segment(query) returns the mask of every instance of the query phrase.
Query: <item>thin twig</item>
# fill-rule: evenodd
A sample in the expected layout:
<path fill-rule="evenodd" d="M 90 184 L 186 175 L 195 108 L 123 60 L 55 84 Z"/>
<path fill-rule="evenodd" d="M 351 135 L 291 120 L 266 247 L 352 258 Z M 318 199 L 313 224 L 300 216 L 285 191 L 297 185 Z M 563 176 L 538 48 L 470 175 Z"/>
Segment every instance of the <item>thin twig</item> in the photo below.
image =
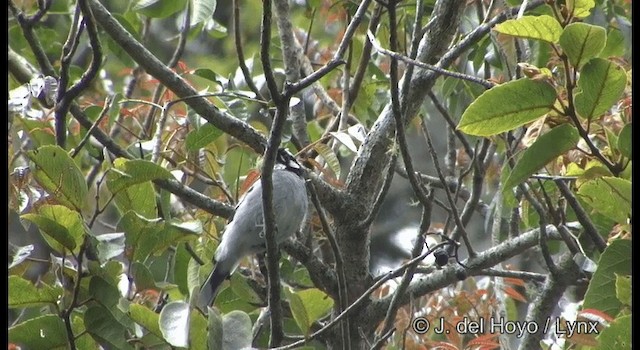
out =
<path fill-rule="evenodd" d="M 448 187 L 444 186 L 444 191 L 451 208 L 452 215 L 456 224 L 456 227 L 460 232 L 470 257 L 475 257 L 475 252 L 471 244 L 460 216 L 454 200 Z M 428 130 L 423 119 L 421 124 L 422 130 L 425 137 L 435 170 L 442 184 L 447 182 L 442 171 L 440 168 L 438 159 Z"/>
<path fill-rule="evenodd" d="M 57 74 L 37 36 L 35 34 L 34 27 L 47 12 L 52 1 L 47 1 L 45 7 L 39 8 L 38 12 L 31 17 L 26 16 L 23 12 L 16 7 L 12 0 L 8 0 L 8 4 L 9 8 L 21 27 L 24 36 L 43 74 L 47 76 L 55 77 Z M 44 100 L 44 105 L 48 107 L 53 107 Z"/>
<path fill-rule="evenodd" d="M 490 268 L 479 271 L 478 273 L 474 273 L 474 276 L 481 276 L 481 275 L 493 277 L 512 278 L 520 279 L 526 281 L 545 282 L 547 275 L 545 274 L 537 273 L 526 271 L 518 271 L 498 269 L 493 268 Z"/>
<path fill-rule="evenodd" d="M 424 7 L 423 0 L 416 0 L 416 16 L 414 20 L 410 52 L 408 57 L 414 60 L 417 56 L 423 34 L 422 25 L 422 19 L 424 15 Z M 408 65 L 404 74 L 401 90 L 403 92 L 408 91 L 414 71 L 414 65 Z M 404 93 L 402 95 L 401 104 L 402 112 L 406 114 L 408 106 L 407 100 L 410 94 Z M 368 39 L 365 43 L 371 45 L 371 43 Z"/>
<path fill-rule="evenodd" d="M 72 151 L 70 155 L 74 159 L 80 151 L 84 146 L 91 136 L 93 131 L 101 122 L 108 114 L 114 100 L 112 96 L 107 96 L 105 99 L 104 105 L 98 117 L 86 134 L 76 147 Z"/>
<path fill-rule="evenodd" d="M 257 99 L 262 100 L 266 100 L 253 80 L 250 72 L 245 62 L 244 49 L 243 51 L 242 42 L 240 27 L 239 0 L 233 0 L 232 4 L 233 8 L 233 16 L 234 40 L 235 44 L 236 52 L 238 59 L 239 66 L 242 72 L 248 87 L 255 94 Z"/>
<path fill-rule="evenodd" d="M 102 50 L 94 17 L 90 8 L 86 0 L 81 0 L 78 3 L 83 15 L 83 22 L 86 27 L 92 54 L 92 59 L 86 71 L 81 75 L 80 79 L 69 88 L 63 95 L 59 95 L 56 106 L 56 114 L 60 113 L 61 116 L 67 114 L 73 100 L 77 98 L 83 91 L 88 88 L 93 79 L 97 76 L 101 66 L 103 57 Z M 60 133 L 58 141 L 64 143 L 66 136 L 66 130 Z M 64 128 L 66 128 L 66 117 L 60 117 L 59 121 L 64 123 Z"/>
<path fill-rule="evenodd" d="M 425 239 L 424 234 L 428 229 L 430 225 L 431 212 L 434 193 L 433 191 L 426 191 L 418 181 L 409 155 L 400 104 L 398 86 L 398 64 L 396 59 L 392 56 L 390 67 L 390 78 L 392 107 L 396 125 L 396 136 L 411 186 L 423 207 L 420 227 L 412 252 L 412 257 L 420 256 L 423 249 Z M 397 312 L 400 305 L 400 296 L 404 294 L 414 276 L 415 265 L 405 270 L 399 285 L 394 292 L 393 297 L 388 307 L 380 334 L 377 338 L 376 344 L 381 344 L 381 340 L 390 335 Z M 396 0 L 389 0 L 388 6 L 390 33 L 390 44 L 393 51 L 397 50 L 396 46 L 398 41 L 397 35 Z"/>
<path fill-rule="evenodd" d="M 472 82 L 480 85 L 486 88 L 493 88 L 496 84 L 490 81 L 470 75 L 452 71 L 441 68 L 436 65 L 427 64 L 408 57 L 391 50 L 384 49 L 378 44 L 373 34 L 370 31 L 367 35 L 369 40 L 377 51 L 383 54 L 405 62 L 405 63 L 436 72 L 442 75 L 448 76 Z"/>
<path fill-rule="evenodd" d="M 355 101 L 361 88 L 367 68 L 370 63 L 372 45 L 369 41 L 365 41 L 360 59 L 350 87 L 349 97 L 351 101 Z M 368 30 L 374 32 L 379 24 L 383 7 L 377 2 L 373 15 L 369 23 Z"/>
<path fill-rule="evenodd" d="M 312 201 L 316 209 L 324 232 L 330 244 L 335 260 L 338 279 L 339 312 L 340 314 L 346 310 L 348 303 L 348 288 L 345 274 L 344 273 L 344 264 L 341 251 L 334 234 L 330 226 L 316 193 L 315 187 L 311 186 L 310 192 Z M 346 349 L 350 348 L 349 338 L 351 340 L 350 333 L 349 319 L 345 319 L 345 321 L 341 323 L 341 332 L 343 344 Z"/>
<path fill-rule="evenodd" d="M 379 337 L 371 347 L 371 349 L 378 349 L 382 348 L 382 347 L 388 338 L 396 331 L 396 327 L 391 327 L 391 328 Z"/>
<path fill-rule="evenodd" d="M 210 198 L 181 184 L 177 181 L 173 179 L 163 179 L 161 180 L 153 180 L 156 184 L 195 206 L 212 214 L 224 217 L 229 217 L 233 212 L 233 207 Z M 117 157 L 122 157 L 126 159 L 132 159 L 134 158 L 130 153 L 119 146 L 115 141 L 99 128 L 93 128 L 91 132 L 92 136 L 110 152 Z M 71 113 L 81 126 L 88 130 L 92 129 L 93 123 L 76 103 L 72 102 L 70 108 Z M 45 61 L 37 63 L 42 64 L 40 68 L 45 74 L 55 76 L 55 73 L 45 54 L 44 57 Z M 32 49 L 34 53 L 42 48 L 37 41 L 29 43 L 34 45 Z M 33 34 L 32 29 L 26 28 L 25 37 L 29 36 L 29 31 Z M 46 105 L 47 101 L 43 98 L 39 98 L 40 103 Z M 20 82 L 25 84 L 29 80 L 25 80 Z M 100 15 L 106 16 L 105 12 Z M 93 3 L 94 7 L 99 5 Z M 99 12 L 102 9 L 98 8 Z"/>
<path fill-rule="evenodd" d="M 555 179 L 554 181 L 563 196 L 569 205 L 573 210 L 577 219 L 584 228 L 585 232 L 594 243 L 600 252 L 602 252 L 607 248 L 607 244 L 598 231 L 597 227 L 592 222 L 588 214 L 580 204 L 563 179 Z"/>
<path fill-rule="evenodd" d="M 182 28 L 180 32 L 178 43 L 174 51 L 172 56 L 166 66 L 173 69 L 178 63 L 180 58 L 184 52 L 189 31 L 191 24 L 191 2 L 189 1 L 185 10 L 184 18 Z M 143 134 L 146 139 L 151 133 L 151 129 L 155 115 L 155 109 L 149 109 L 149 110 L 144 120 Z M 165 90 L 164 86 L 162 84 L 158 84 L 155 89 L 152 95 L 152 102 L 158 103 Z"/>
<path fill-rule="evenodd" d="M 148 73 L 155 77 L 161 83 L 181 98 L 198 95 L 197 91 L 182 77 L 162 63 L 139 42 L 134 39 L 98 0 L 88 0 L 96 20 L 111 38 Z M 217 108 L 214 104 L 205 98 L 197 98 L 185 100 L 188 105 L 197 113 L 219 129 L 239 139 L 260 154 L 264 152 L 265 138 L 258 131 L 246 123 Z"/>
<path fill-rule="evenodd" d="M 342 319 L 349 316 L 356 310 L 360 308 L 361 304 L 369 300 L 369 296 L 373 293 L 385 283 L 390 280 L 399 276 L 408 268 L 419 263 L 436 249 L 448 244 L 448 242 L 441 242 L 419 256 L 406 262 L 396 269 L 389 272 L 374 283 L 356 300 L 343 312 L 332 320 L 321 329 L 311 334 L 305 339 L 272 350 L 283 350 L 294 349 L 310 341 L 319 337 L 339 323 Z"/>
<path fill-rule="evenodd" d="M 435 95 L 433 91 L 429 91 L 428 95 L 434 105 L 448 125 L 462 144 L 469 158 L 472 158 L 474 155 L 473 149 L 464 134 L 458 130 L 455 122 L 444 106 Z"/>
<path fill-rule="evenodd" d="M 80 1 L 76 3 L 74 14 L 67 39 L 62 48 L 62 56 L 60 60 L 60 73 L 58 81 L 58 88 L 56 94 L 56 101 L 58 105 L 64 98 L 67 92 L 67 88 L 69 81 L 69 70 L 73 56 L 76 52 L 85 21 L 80 22 L 80 16 L 81 12 Z M 65 147 L 67 130 L 66 125 L 66 110 L 57 108 L 55 112 L 55 126 L 56 144 L 63 148 Z"/>

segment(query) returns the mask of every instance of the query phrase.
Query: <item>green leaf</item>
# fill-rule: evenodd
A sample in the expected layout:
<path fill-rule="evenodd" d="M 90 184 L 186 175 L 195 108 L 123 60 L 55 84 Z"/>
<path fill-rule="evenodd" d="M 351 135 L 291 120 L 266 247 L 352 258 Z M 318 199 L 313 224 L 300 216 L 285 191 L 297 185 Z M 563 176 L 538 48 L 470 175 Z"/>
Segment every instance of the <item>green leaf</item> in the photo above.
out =
<path fill-rule="evenodd" d="M 627 315 L 616 318 L 607 328 L 603 329 L 597 339 L 599 343 L 598 350 L 605 350 L 631 349 L 632 329 L 632 315 Z"/>
<path fill-rule="evenodd" d="M 131 268 L 131 275 L 138 291 L 142 291 L 148 289 L 154 289 L 156 286 L 155 281 L 151 272 L 145 265 L 137 261 L 132 263 Z"/>
<path fill-rule="evenodd" d="M 81 350 L 98 349 L 99 345 L 86 330 L 82 316 L 77 314 L 73 316 L 72 323 L 72 330 L 76 336 L 75 343 L 77 349 Z"/>
<path fill-rule="evenodd" d="M 208 328 L 207 343 L 210 350 L 223 350 L 223 330 L 222 319 L 220 314 L 217 309 L 209 308 L 208 313 Z"/>
<path fill-rule="evenodd" d="M 584 18 L 590 15 L 591 11 L 595 6 L 595 0 L 567 0 L 567 7 L 570 13 L 572 13 L 574 17 L 579 18 Z"/>
<path fill-rule="evenodd" d="M 185 348 L 189 346 L 188 335 L 189 337 L 189 316 L 190 310 L 188 304 L 183 302 L 170 302 L 161 310 L 159 318 L 159 327 L 164 339 L 173 346 Z"/>
<path fill-rule="evenodd" d="M 61 318 L 56 315 L 44 315 L 27 320 L 9 328 L 8 331 L 8 340 L 9 342 L 20 346 L 25 349 L 51 349 L 68 346 L 67 335 L 64 323 Z"/>
<path fill-rule="evenodd" d="M 48 285 L 43 282 L 39 283 L 40 287 L 36 287 L 33 283 L 18 276 L 10 275 L 8 281 L 8 304 L 9 308 L 21 308 L 46 304 L 56 304 L 64 292 L 62 288 L 58 286 L 54 287 Z"/>
<path fill-rule="evenodd" d="M 248 314 L 239 310 L 234 310 L 225 315 L 222 319 L 223 341 L 224 347 L 228 349 L 248 349 L 252 348 L 252 325 L 251 320 Z"/>
<path fill-rule="evenodd" d="M 177 284 L 180 291 L 183 295 L 189 295 L 189 284 L 188 280 L 189 276 L 189 263 L 191 256 L 189 252 L 186 247 L 186 244 L 179 244 L 176 248 L 175 256 L 174 261 L 174 268 L 173 272 L 174 280 L 173 282 Z M 198 253 L 201 257 L 203 256 Z"/>
<path fill-rule="evenodd" d="M 26 131 L 31 134 L 32 130 L 36 130 L 37 129 L 42 130 L 48 134 L 55 139 L 53 128 L 50 124 L 44 120 L 37 119 L 23 118 L 22 117 L 15 119 L 15 124 L 22 127 Z M 31 96 L 27 88 L 23 88 L 27 91 L 19 93 L 20 97 L 24 94 Z M 9 93 L 12 95 L 12 92 Z"/>
<path fill-rule="evenodd" d="M 324 293 L 318 289 L 314 288 L 303 290 L 304 291 L 295 292 L 289 288 L 284 288 L 285 294 L 290 304 L 292 314 L 296 323 L 306 336 L 308 335 L 312 324 L 319 319 L 327 314 L 333 306 L 333 300 Z"/>
<path fill-rule="evenodd" d="M 89 273 L 94 277 L 99 277 L 112 286 L 117 286 L 120 280 L 124 273 L 124 267 L 122 263 L 114 259 L 102 264 L 94 261 L 88 261 L 88 265 Z M 114 304 L 117 303 L 117 298 L 114 298 Z M 89 280 L 89 285 L 91 285 Z"/>
<path fill-rule="evenodd" d="M 132 10 L 144 15 L 153 18 L 164 18 L 169 16 L 185 8 L 188 0 L 175 0 L 171 1 L 159 0 L 139 0 Z"/>
<path fill-rule="evenodd" d="M 124 327 L 121 323 L 117 321 L 109 310 L 101 305 L 95 304 L 88 307 L 84 314 L 84 322 L 87 332 L 93 336 L 100 344 L 108 348 L 119 349 L 132 350 L 134 349 L 129 343 L 124 335 L 131 331 Z"/>
<path fill-rule="evenodd" d="M 43 236 L 49 245 L 55 250 L 62 253 L 66 250 L 78 253 L 80 246 L 87 231 L 84 222 L 78 212 L 72 210 L 65 206 L 59 205 L 45 205 L 39 208 L 38 214 L 30 213 L 22 215 L 22 218 L 35 223 L 43 234 Z"/>
<path fill-rule="evenodd" d="M 219 74 L 215 73 L 213 70 L 206 68 L 199 68 L 194 70 L 193 75 L 195 75 L 203 78 L 213 82 L 223 87 L 223 83 L 221 82 Z"/>
<path fill-rule="evenodd" d="M 350 151 L 354 153 L 354 154 L 358 152 L 358 148 L 355 144 L 352 138 L 347 132 L 341 131 L 339 132 L 330 132 L 329 134 L 350 150 Z"/>
<path fill-rule="evenodd" d="M 124 252 L 125 246 L 125 238 L 124 233 L 120 232 L 115 233 L 109 233 L 98 235 L 91 238 L 95 240 L 95 245 L 98 255 L 99 261 L 103 263 L 108 261 L 120 255 Z"/>
<path fill-rule="evenodd" d="M 599 58 L 594 58 L 584 65 L 577 83 L 577 87 L 581 92 L 575 95 L 575 101 L 576 111 L 581 117 L 589 119 L 599 116 L 611 108 L 618 100 L 625 89 L 627 76 L 625 70 L 616 64 L 607 60 Z"/>
<path fill-rule="evenodd" d="M 207 330 L 208 322 L 207 318 L 199 312 L 194 311 L 190 314 L 189 323 L 189 333 L 190 345 L 189 349 L 198 350 L 204 350 L 211 349 L 208 345 L 203 339 L 207 338 Z M 251 339 L 251 335 L 249 338 Z"/>
<path fill-rule="evenodd" d="M 604 58 L 615 57 L 624 55 L 626 46 L 624 40 L 624 36 L 621 30 L 615 28 L 611 28 L 607 35 L 606 46 L 599 55 L 599 57 Z"/>
<path fill-rule="evenodd" d="M 630 217 L 631 213 L 631 181 L 625 179 L 614 177 L 602 177 L 587 181 L 580 186 L 578 192 L 579 197 L 581 198 L 595 210 L 620 224 L 626 224 Z"/>
<path fill-rule="evenodd" d="M 254 304 L 258 304 L 263 303 L 261 299 L 256 293 L 252 287 L 248 284 L 247 279 L 240 274 L 231 274 L 230 281 L 230 286 L 236 296 L 243 300 Z"/>
<path fill-rule="evenodd" d="M 285 295 L 289 303 L 290 310 L 296 323 L 305 335 L 305 336 L 309 334 L 310 326 L 309 317 L 304 307 L 304 305 L 299 295 L 289 288 L 284 288 Z"/>
<path fill-rule="evenodd" d="M 330 147 L 323 143 L 316 143 L 313 147 L 322 157 L 326 162 L 329 166 L 329 168 L 334 172 L 335 178 L 340 179 L 341 169 L 340 164 L 338 160 L 336 155 Z"/>
<path fill-rule="evenodd" d="M 605 250 L 600 257 L 597 268 L 590 282 L 584 300 L 583 309 L 597 309 L 611 316 L 617 315 L 622 305 L 616 295 L 616 274 L 623 275 L 631 275 L 631 256 L 632 252 L 630 240 L 624 240 L 620 239 L 612 242 Z"/>
<path fill-rule="evenodd" d="M 216 39 L 221 39 L 227 36 L 228 29 L 222 24 L 218 22 L 212 17 L 204 21 L 204 29 L 211 38 Z"/>
<path fill-rule="evenodd" d="M 167 223 L 161 219 L 148 219 L 132 211 L 128 211 L 120 220 L 117 225 L 117 231 L 125 231 L 126 245 L 131 254 L 134 261 L 144 261 L 150 254 L 163 252 L 169 247 L 182 241 L 193 239 L 197 238 L 202 231 L 201 225 L 199 221 L 195 221 L 180 223 Z"/>
<path fill-rule="evenodd" d="M 559 22 L 553 17 L 546 15 L 542 15 L 540 16 L 524 16 L 518 19 L 511 19 L 497 25 L 494 30 L 501 33 L 522 38 L 541 40 L 551 43 L 556 43 L 559 39 L 562 32 L 562 28 Z"/>
<path fill-rule="evenodd" d="M 48 193 L 54 197 L 64 205 L 79 211 L 84 207 L 88 192 L 87 184 L 82 173 L 73 160 L 66 151 L 58 146 L 48 145 L 39 148 L 35 150 L 27 151 L 27 155 L 31 161 L 30 168 L 35 179 Z"/>
<path fill-rule="evenodd" d="M 159 219 L 147 219 L 132 211 L 129 211 L 123 215 L 117 225 L 117 230 L 125 233 L 127 249 L 131 252 L 131 257 L 133 261 L 143 261 L 152 253 L 155 243 L 150 241 L 155 239 L 156 234 L 162 230 L 164 226 L 163 220 Z"/>
<path fill-rule="evenodd" d="M 616 290 L 616 295 L 618 299 L 622 304 L 627 306 L 631 306 L 631 276 L 624 276 L 616 274 L 616 284 L 615 282 Z"/>
<path fill-rule="evenodd" d="M 117 193 L 123 189 L 133 185 L 155 180 L 158 179 L 168 179 L 172 177 L 171 173 L 166 169 L 156 164 L 146 160 L 139 159 L 129 160 L 122 158 L 117 158 L 114 162 L 114 168 L 112 168 L 108 176 L 107 183 L 109 189 L 113 194 Z"/>
<path fill-rule="evenodd" d="M 330 297 L 320 290 L 316 288 L 310 288 L 297 292 L 307 312 L 308 318 L 309 316 L 310 325 L 328 314 L 334 305 L 334 301 Z"/>
<path fill-rule="evenodd" d="M 33 244 L 31 244 L 24 246 L 11 246 L 10 251 L 9 249 L 10 254 L 9 255 L 10 259 L 9 260 L 8 269 L 12 268 L 19 265 L 30 257 L 35 248 Z"/>
<path fill-rule="evenodd" d="M 214 141 L 223 134 L 222 131 L 210 123 L 207 122 L 203 125 L 197 129 L 190 132 L 187 136 L 185 141 L 186 143 L 186 147 L 188 151 L 194 151 L 206 146 L 210 143 Z"/>
<path fill-rule="evenodd" d="M 143 327 L 147 330 L 162 339 L 162 334 L 159 327 L 159 314 L 142 305 L 138 304 L 132 304 L 129 309 L 129 317 L 135 322 Z"/>
<path fill-rule="evenodd" d="M 43 237 L 49 246 L 54 250 L 62 254 L 65 254 L 70 250 L 76 247 L 74 241 L 67 231 L 63 226 L 48 218 L 41 215 L 33 214 L 25 214 L 21 218 L 30 221 L 37 225 L 43 235 Z"/>
<path fill-rule="evenodd" d="M 559 156 L 575 147 L 578 143 L 579 139 L 579 135 L 576 128 L 569 124 L 564 124 L 553 129 L 539 137 L 529 148 L 524 151 L 522 156 L 511 172 L 504 185 L 504 190 L 508 190 L 526 180 L 529 176 L 545 166 L 548 163 Z"/>
<path fill-rule="evenodd" d="M 113 284 L 106 279 L 100 276 L 93 276 L 89 283 L 89 292 L 93 299 L 103 307 L 106 312 L 110 314 L 111 318 L 117 322 L 123 327 L 127 329 L 131 329 L 135 326 L 133 320 L 128 316 L 130 304 L 128 300 L 122 297 L 117 286 Z"/>
<path fill-rule="evenodd" d="M 556 99 L 556 90 L 546 82 L 529 79 L 520 79 L 497 86 L 486 91 L 473 102 L 469 106 L 463 114 L 457 128 L 470 135 L 483 136 L 495 135 L 515 128 L 535 120 L 551 110 Z"/>
<path fill-rule="evenodd" d="M 125 213 L 132 210 L 142 216 L 151 218 L 157 216 L 157 208 L 156 193 L 153 186 L 153 184 L 149 181 L 138 184 L 132 185 L 118 192 L 114 197 L 114 202 L 120 213 Z"/>
<path fill-rule="evenodd" d="M 619 150 L 622 155 L 632 160 L 632 124 L 630 123 L 625 125 L 618 136 L 618 141 L 617 145 Z"/>
<path fill-rule="evenodd" d="M 71 4 L 69 0 L 63 0 L 61 1 L 55 1 L 57 2 L 51 4 L 51 6 L 48 11 L 50 13 L 57 13 L 55 12 L 62 13 L 68 13 L 69 9 L 69 7 Z"/>
<path fill-rule="evenodd" d="M 572 23 L 567 26 L 562 33 L 559 40 L 560 45 L 569 59 L 570 63 L 577 68 L 581 68 L 587 61 L 596 56 L 605 48 L 606 34 L 605 28 L 584 23 Z"/>
<path fill-rule="evenodd" d="M 192 8 L 191 25 L 192 27 L 198 24 L 207 20 L 212 17 L 215 11 L 217 4 L 217 0 L 194 0 Z"/>
<path fill-rule="evenodd" d="M 52 134 L 50 129 L 46 129 L 34 128 L 29 132 L 30 138 L 34 141 L 34 145 L 37 147 L 48 145 L 56 145 L 54 133 Z"/>

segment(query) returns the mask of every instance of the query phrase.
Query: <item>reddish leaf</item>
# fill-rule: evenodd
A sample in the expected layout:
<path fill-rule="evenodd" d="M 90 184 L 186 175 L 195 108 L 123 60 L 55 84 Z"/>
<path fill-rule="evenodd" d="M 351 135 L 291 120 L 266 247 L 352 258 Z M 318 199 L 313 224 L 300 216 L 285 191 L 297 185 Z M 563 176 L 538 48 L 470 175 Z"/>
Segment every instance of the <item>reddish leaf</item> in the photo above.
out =
<path fill-rule="evenodd" d="M 517 286 L 521 286 L 524 287 L 525 285 L 524 281 L 522 279 L 518 278 L 510 278 L 508 277 L 503 279 L 505 283 Z"/>
<path fill-rule="evenodd" d="M 477 337 L 471 340 L 467 343 L 467 347 L 474 346 L 480 346 L 480 349 L 495 349 L 500 347 L 500 344 L 496 340 L 499 335 L 492 333 L 484 334 Z"/>
<path fill-rule="evenodd" d="M 514 289 L 515 288 L 510 287 L 506 287 L 503 289 L 505 293 L 513 299 L 521 302 L 526 303 L 527 301 L 526 297 L 525 297 Z"/>
<path fill-rule="evenodd" d="M 596 321 L 601 322 L 599 323 L 607 322 L 611 322 L 615 319 L 614 318 L 603 312 L 599 310 L 595 309 L 584 309 L 579 312 L 578 315 L 583 317 L 589 320 Z"/>
<path fill-rule="evenodd" d="M 252 185 L 259 179 L 261 174 L 258 170 L 254 169 L 252 169 L 247 173 L 246 177 L 239 190 L 239 195 L 241 196 L 246 192 L 247 192 Z"/>
<path fill-rule="evenodd" d="M 428 344 L 430 345 L 432 349 L 449 350 L 458 350 L 459 348 L 454 345 L 450 343 L 444 342 L 438 341 L 440 342 L 429 342 Z"/>

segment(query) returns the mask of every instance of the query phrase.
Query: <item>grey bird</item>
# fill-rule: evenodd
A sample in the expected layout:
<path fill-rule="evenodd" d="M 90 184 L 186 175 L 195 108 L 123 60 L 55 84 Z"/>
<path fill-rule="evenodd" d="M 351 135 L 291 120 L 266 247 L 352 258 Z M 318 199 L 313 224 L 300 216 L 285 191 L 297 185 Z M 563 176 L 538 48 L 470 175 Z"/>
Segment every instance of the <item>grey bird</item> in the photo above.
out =
<path fill-rule="evenodd" d="M 214 255 L 215 267 L 200 289 L 197 307 L 203 312 L 207 313 L 207 306 L 212 305 L 220 286 L 234 271 L 242 259 L 249 255 L 264 252 L 266 248 L 263 220 L 262 188 L 261 181 L 257 180 L 244 195 L 236 206 L 235 214 L 224 230 L 221 241 Z M 288 150 L 282 148 L 277 151 L 276 164 L 272 175 L 273 191 L 273 205 L 277 230 L 276 243 L 280 244 L 293 235 L 300 227 L 307 214 L 308 203 L 302 167 Z"/>

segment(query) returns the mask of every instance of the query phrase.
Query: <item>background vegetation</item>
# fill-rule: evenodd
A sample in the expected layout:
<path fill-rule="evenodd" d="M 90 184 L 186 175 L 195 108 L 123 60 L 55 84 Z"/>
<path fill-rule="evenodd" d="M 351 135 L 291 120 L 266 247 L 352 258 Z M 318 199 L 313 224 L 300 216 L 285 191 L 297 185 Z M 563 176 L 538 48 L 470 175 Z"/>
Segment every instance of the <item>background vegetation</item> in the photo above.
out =
<path fill-rule="evenodd" d="M 491 349 L 495 348 L 618 349 L 631 347 L 631 0 L 515 0 L 247 1 L 9 0 L 8 43 L 9 347 L 30 349 L 301 348 L 408 348 Z M 273 243 L 272 208 L 265 212 L 267 255 L 247 259 L 222 290 L 207 316 L 190 306 L 199 285 L 212 268 L 211 258 L 235 203 L 254 180 L 269 184 L 276 147 L 294 150 L 307 168 L 309 198 L 314 207 L 298 235 L 279 250 Z M 460 326 L 484 322 L 482 332 Z M 432 327 L 416 329 L 424 319 Z"/>

